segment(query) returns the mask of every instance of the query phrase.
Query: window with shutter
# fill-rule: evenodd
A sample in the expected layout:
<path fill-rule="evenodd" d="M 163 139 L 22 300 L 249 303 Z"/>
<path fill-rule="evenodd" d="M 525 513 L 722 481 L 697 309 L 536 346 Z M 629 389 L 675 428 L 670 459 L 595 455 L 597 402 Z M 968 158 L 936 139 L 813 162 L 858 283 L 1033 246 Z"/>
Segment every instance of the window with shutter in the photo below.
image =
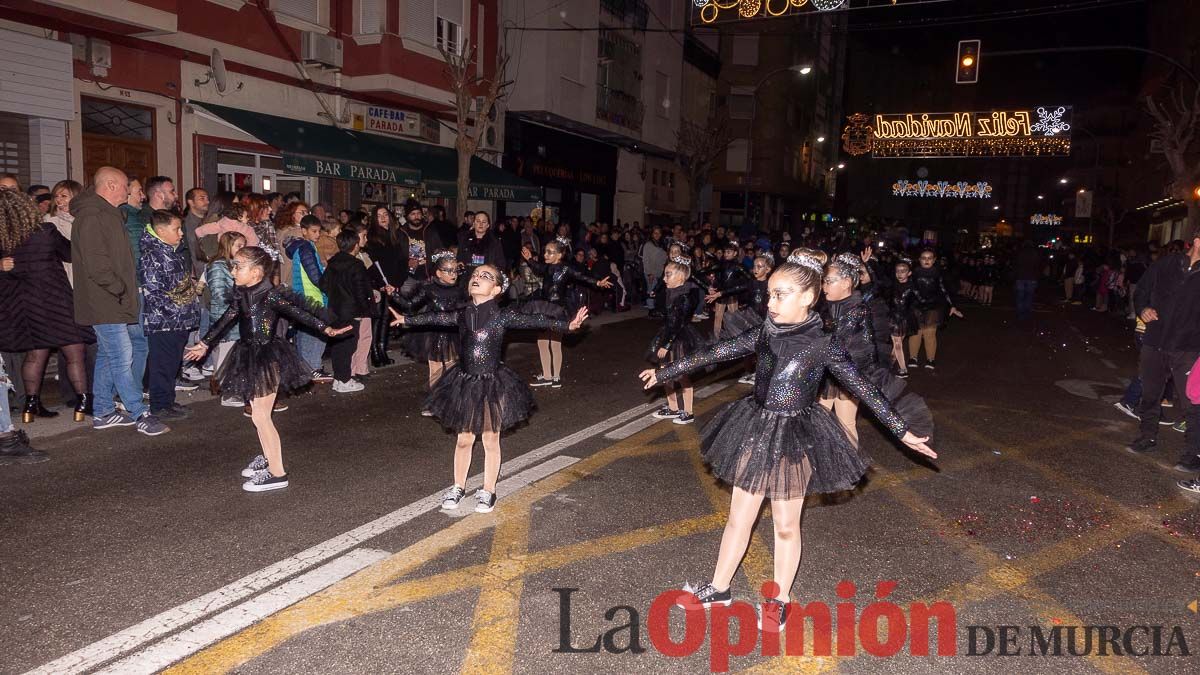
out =
<path fill-rule="evenodd" d="M 359 34 L 366 35 L 374 35 L 384 32 L 385 13 L 386 11 L 385 0 L 359 0 Z"/>
<path fill-rule="evenodd" d="M 407 3 L 404 18 L 405 25 L 401 28 L 405 37 L 409 37 L 427 45 L 434 45 L 436 38 L 436 18 L 435 3 L 431 0 L 403 0 Z"/>
<path fill-rule="evenodd" d="M 461 53 L 462 44 L 464 19 L 463 0 L 436 0 L 436 45 L 454 53 Z"/>
<path fill-rule="evenodd" d="M 321 0 L 273 0 L 272 7 L 279 13 L 316 24 L 321 23 L 321 14 L 320 10 Z"/>

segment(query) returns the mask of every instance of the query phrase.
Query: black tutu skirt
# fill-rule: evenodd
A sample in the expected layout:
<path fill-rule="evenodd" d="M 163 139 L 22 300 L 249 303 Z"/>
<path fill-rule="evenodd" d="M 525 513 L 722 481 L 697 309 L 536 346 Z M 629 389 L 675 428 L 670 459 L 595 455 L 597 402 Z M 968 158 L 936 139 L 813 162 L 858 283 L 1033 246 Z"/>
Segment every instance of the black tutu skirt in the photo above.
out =
<path fill-rule="evenodd" d="M 569 311 L 567 307 L 564 305 L 540 299 L 532 299 L 525 302 L 520 306 L 519 311 L 524 314 L 538 315 L 542 315 L 555 320 L 568 320 L 573 317 L 574 312 Z"/>
<path fill-rule="evenodd" d="M 275 339 L 264 344 L 241 340 L 236 342 L 214 376 L 224 397 L 238 398 L 247 402 L 255 398 L 283 392 L 290 392 L 310 384 L 312 371 L 311 367 L 301 359 L 293 345 L 282 339 Z"/>
<path fill-rule="evenodd" d="M 832 493 L 851 489 L 859 482 L 867 470 L 870 460 L 861 454 L 832 413 L 815 404 L 795 414 L 766 410 L 751 395 L 724 406 L 702 430 L 701 439 L 702 455 L 716 476 L 724 482 L 756 495 L 763 495 L 768 499 L 797 499 L 813 493 Z"/>
<path fill-rule="evenodd" d="M 720 339 L 725 340 L 734 338 L 751 329 L 761 326 L 766 316 L 749 306 L 739 309 L 724 316 Z"/>
<path fill-rule="evenodd" d="M 646 355 L 646 359 L 652 363 L 659 364 L 665 364 L 691 355 L 708 346 L 709 342 L 696 328 L 689 323 L 680 330 L 671 346 L 665 359 L 658 359 L 656 345 L 662 340 L 662 332 L 652 341 Z"/>
<path fill-rule="evenodd" d="M 429 361 L 446 363 L 457 360 L 459 351 L 457 334 L 453 331 L 433 329 L 417 328 L 407 329 L 401 341 L 402 348 L 407 355 L 417 361 Z"/>
<path fill-rule="evenodd" d="M 427 397 L 425 406 L 448 431 L 480 434 L 484 431 L 503 431 L 526 421 L 535 407 L 531 389 L 510 369 L 502 364 L 492 374 L 466 374 L 458 364 L 447 370 L 435 384 Z"/>

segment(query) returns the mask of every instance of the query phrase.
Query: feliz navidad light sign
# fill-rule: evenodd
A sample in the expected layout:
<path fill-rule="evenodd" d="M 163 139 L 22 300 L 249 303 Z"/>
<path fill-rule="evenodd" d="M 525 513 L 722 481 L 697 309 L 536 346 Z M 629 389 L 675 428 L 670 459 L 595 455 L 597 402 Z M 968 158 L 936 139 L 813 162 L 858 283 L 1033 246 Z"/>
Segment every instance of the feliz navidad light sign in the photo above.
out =
<path fill-rule="evenodd" d="M 842 137 L 844 150 L 852 155 L 870 154 L 874 157 L 988 157 L 1065 156 L 1070 154 L 1071 107 L 1067 106 L 1041 107 L 1031 109 L 1006 110 L 975 112 L 877 114 L 871 117 L 861 113 L 851 115 Z"/>

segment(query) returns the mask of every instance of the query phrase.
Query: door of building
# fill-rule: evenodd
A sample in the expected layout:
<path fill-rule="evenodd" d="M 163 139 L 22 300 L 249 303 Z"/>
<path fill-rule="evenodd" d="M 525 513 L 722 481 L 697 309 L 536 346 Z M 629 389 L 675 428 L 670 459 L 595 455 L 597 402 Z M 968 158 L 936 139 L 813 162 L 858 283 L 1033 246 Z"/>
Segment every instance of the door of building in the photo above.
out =
<path fill-rule="evenodd" d="M 150 108 L 90 97 L 81 97 L 81 110 L 85 180 L 90 181 L 96 170 L 103 166 L 112 166 L 123 170 L 129 177 L 143 180 L 158 173 L 157 164 L 154 119 L 154 110 Z"/>

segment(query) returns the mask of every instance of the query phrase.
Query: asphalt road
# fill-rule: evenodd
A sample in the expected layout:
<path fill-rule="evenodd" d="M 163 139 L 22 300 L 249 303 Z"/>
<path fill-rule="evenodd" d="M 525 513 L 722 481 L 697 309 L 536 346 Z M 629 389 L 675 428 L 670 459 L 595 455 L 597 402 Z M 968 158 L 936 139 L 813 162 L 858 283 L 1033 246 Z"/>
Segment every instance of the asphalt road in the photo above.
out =
<path fill-rule="evenodd" d="M 729 497 L 697 460 L 698 430 L 716 407 L 748 391 L 723 370 L 708 377 L 694 427 L 644 421 L 652 401 L 635 377 L 655 322 L 635 319 L 598 326 L 567 350 L 564 388 L 535 390 L 539 408 L 531 424 L 502 438 L 509 482 L 494 514 L 439 513 L 430 498 L 449 485 L 452 437 L 418 414 L 426 373 L 414 364 L 379 372 L 361 394 L 335 395 L 325 386 L 291 400 L 291 409 L 277 416 L 292 487 L 256 496 L 241 492 L 238 471 L 258 451 L 253 426 L 238 411 L 198 399 L 194 416 L 163 437 L 148 439 L 126 429 L 101 432 L 79 429 L 37 439 L 52 462 L 0 469 L 0 672 L 148 671 L 277 673 L 592 672 L 702 672 L 721 666 L 723 613 L 695 625 L 704 637 L 687 656 L 665 656 L 666 640 L 685 641 L 683 613 L 675 609 L 668 632 L 651 627 L 652 606 L 659 593 L 711 576 Z M 868 418 L 860 417 L 859 432 L 876 465 L 862 489 L 835 499 L 810 500 L 804 516 L 804 558 L 792 594 L 801 603 L 825 603 L 834 613 L 835 652 L 816 657 L 811 633 L 803 657 L 766 657 L 758 641 L 727 663 L 731 670 L 826 672 L 1196 672 L 1200 638 L 1191 602 L 1200 598 L 1200 508 L 1174 487 L 1173 465 L 1183 436 L 1163 426 L 1159 456 L 1137 457 L 1123 450 L 1135 427 L 1110 404 L 1132 372 L 1135 354 L 1128 329 L 1082 308 L 1041 305 L 1032 322 L 1016 324 L 1010 307 L 966 308 L 967 317 L 942 332 L 937 372 L 915 372 L 910 387 L 926 396 L 935 415 L 938 462 L 924 463 L 897 449 Z M 949 602 L 954 621 L 942 646 L 953 655 L 914 656 L 915 603 Z M 901 608 L 896 649 L 836 633 L 856 624 L 836 610 L 878 616 L 877 593 Z M 734 584 L 735 598 L 753 603 L 771 572 L 769 509 Z M 1089 656 L 1069 655 L 1068 630 L 1082 652 L 1086 630 L 1075 626 L 1110 626 L 1137 651 L 1154 649 L 1151 627 L 1161 626 L 1159 656 L 1114 656 L 1095 628 Z M 521 374 L 535 375 L 536 353 L 528 343 L 510 345 L 508 363 Z M 1062 656 L 1029 656 L 1035 627 L 1047 637 L 1060 628 Z M 731 640 L 757 638 L 751 624 L 741 624 Z M 849 601 L 834 591 L 844 579 L 857 587 Z M 1003 635 L 1021 656 L 1000 656 Z"/>

